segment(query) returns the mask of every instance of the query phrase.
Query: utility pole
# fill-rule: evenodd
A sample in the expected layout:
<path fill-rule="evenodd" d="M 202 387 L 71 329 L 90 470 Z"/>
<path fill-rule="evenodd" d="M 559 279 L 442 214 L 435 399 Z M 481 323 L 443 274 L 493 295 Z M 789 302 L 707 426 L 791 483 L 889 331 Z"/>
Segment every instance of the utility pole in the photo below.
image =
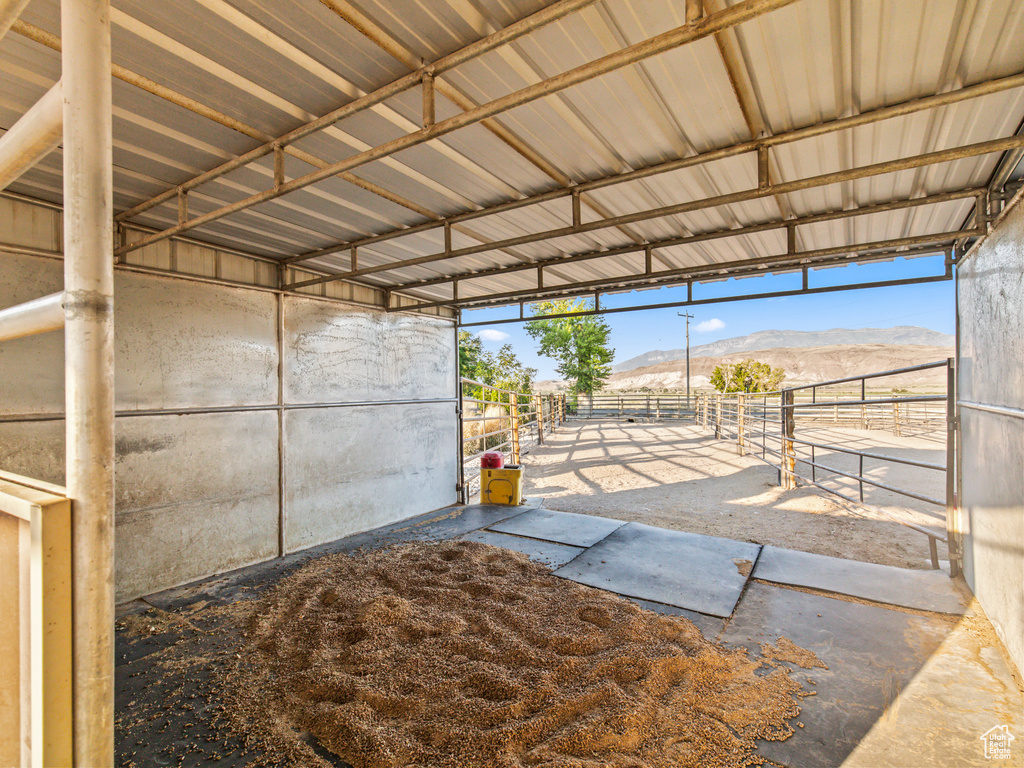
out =
<path fill-rule="evenodd" d="M 686 318 L 686 388 L 687 406 L 689 406 L 690 400 L 690 361 L 689 338 L 689 322 L 694 316 L 688 313 L 677 313 L 678 316 Z"/>

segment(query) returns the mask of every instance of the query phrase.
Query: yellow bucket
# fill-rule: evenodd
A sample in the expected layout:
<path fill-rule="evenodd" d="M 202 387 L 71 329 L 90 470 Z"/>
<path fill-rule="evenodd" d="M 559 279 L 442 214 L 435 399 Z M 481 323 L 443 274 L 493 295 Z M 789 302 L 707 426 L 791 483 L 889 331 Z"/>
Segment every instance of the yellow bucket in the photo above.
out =
<path fill-rule="evenodd" d="M 523 467 L 511 465 L 501 469 L 481 468 L 481 484 L 480 501 L 484 504 L 512 505 L 517 506 L 522 504 L 523 492 Z"/>

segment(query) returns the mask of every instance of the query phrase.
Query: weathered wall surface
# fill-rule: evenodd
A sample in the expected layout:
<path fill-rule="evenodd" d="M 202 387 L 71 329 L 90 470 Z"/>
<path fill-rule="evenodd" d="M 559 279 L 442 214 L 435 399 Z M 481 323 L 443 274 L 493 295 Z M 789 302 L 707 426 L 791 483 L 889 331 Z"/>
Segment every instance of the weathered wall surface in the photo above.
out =
<path fill-rule="evenodd" d="M 1017 205 L 958 271 L 960 354 L 958 377 L 961 431 L 961 503 L 965 553 L 965 576 L 1020 670 L 1024 670 L 1024 449 L 1024 295 L 1024 205 Z"/>
<path fill-rule="evenodd" d="M 445 320 L 385 314 L 321 300 L 278 296 L 273 293 L 118 271 L 115 284 L 117 448 L 117 592 L 120 601 L 278 555 L 341 536 L 454 503 L 456 476 L 455 352 L 452 325 Z M 63 337 L 59 332 L 0 344 L 0 469 L 56 483 L 64 482 Z M 0 308 L 61 289 L 63 263 L 53 259 L 0 253 Z M 284 321 L 279 342 L 279 311 Z"/>

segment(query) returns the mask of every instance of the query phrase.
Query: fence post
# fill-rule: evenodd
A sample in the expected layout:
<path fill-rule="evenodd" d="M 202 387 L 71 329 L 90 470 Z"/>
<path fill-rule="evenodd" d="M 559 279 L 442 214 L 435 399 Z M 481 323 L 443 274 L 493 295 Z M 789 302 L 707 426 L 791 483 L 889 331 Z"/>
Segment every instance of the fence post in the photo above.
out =
<path fill-rule="evenodd" d="M 894 401 L 893 406 L 894 430 L 894 436 L 901 437 L 900 416 L 900 404 Z"/>
<path fill-rule="evenodd" d="M 538 444 L 543 446 L 544 442 L 543 403 L 542 396 L 538 394 L 535 397 L 536 419 Z"/>
<path fill-rule="evenodd" d="M 716 397 L 714 421 L 715 423 L 714 428 L 716 440 L 721 438 L 721 422 L 722 400 L 722 395 L 718 394 Z"/>
<path fill-rule="evenodd" d="M 946 410 L 947 435 L 946 444 L 946 485 L 945 490 L 946 512 L 946 529 L 950 568 L 950 575 L 954 577 L 960 574 L 962 569 L 962 534 L 959 522 L 958 500 L 956 496 L 956 453 L 959 428 L 956 410 L 956 374 L 953 357 L 947 360 L 947 387 Z"/>
<path fill-rule="evenodd" d="M 511 442 L 512 464 L 520 464 L 520 424 L 519 413 L 518 394 L 509 392 L 509 403 L 511 422 Z"/>
<path fill-rule="evenodd" d="M 794 402 L 794 392 L 790 390 L 783 390 L 780 400 L 781 422 L 781 452 L 782 456 L 780 469 L 783 489 L 790 490 L 796 488 L 794 444 L 793 442 L 795 419 L 793 406 Z"/>
<path fill-rule="evenodd" d="M 737 398 L 737 447 L 739 455 L 744 455 L 745 451 L 745 444 L 744 435 L 745 421 L 744 417 L 745 409 L 745 399 L 743 393 L 738 393 Z"/>

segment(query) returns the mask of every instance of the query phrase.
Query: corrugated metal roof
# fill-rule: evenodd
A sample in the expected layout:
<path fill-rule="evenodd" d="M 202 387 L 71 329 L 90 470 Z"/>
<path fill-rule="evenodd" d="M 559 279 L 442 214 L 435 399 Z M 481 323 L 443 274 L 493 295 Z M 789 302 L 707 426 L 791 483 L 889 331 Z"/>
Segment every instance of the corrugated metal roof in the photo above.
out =
<path fill-rule="evenodd" d="M 355 169 L 362 186 L 335 177 L 196 229 L 189 236 L 263 256 L 285 258 L 447 216 L 749 140 L 753 129 L 770 135 L 1024 71 L 1024 4 L 1014 0 L 801 0 L 740 25 L 511 110 L 496 118 L 504 136 L 480 123 Z M 230 128 L 119 79 L 114 80 L 115 206 L 123 211 L 263 143 L 253 136 L 278 136 L 547 6 L 540 0 L 362 0 L 356 8 L 382 36 L 375 42 L 317 0 L 113 0 L 113 62 L 223 115 Z M 986 185 L 1001 158 L 997 153 L 882 175 L 367 275 L 361 281 L 386 287 L 735 227 Z M 603 0 L 443 74 L 436 107 L 438 121 L 682 25 L 686 6 L 677 0 Z M 769 149 L 772 184 L 1013 135 L 1024 119 L 1024 88 L 1015 89 Z M 581 214 L 584 222 L 757 188 L 757 159 L 750 153 L 589 192 Z M 421 97 L 417 87 L 295 143 L 310 162 L 288 156 L 285 167 L 290 178 L 420 129 Z M 957 230 L 972 211 L 973 198 L 798 227 L 797 250 L 809 250 Z M 16 29 L 0 41 L 0 127 L 8 128 L 60 77 L 59 53 Z M 455 249 L 570 225 L 570 200 L 564 198 L 464 222 L 452 229 Z M 784 229 L 657 249 L 654 269 L 681 269 L 786 253 Z M 193 216 L 273 186 L 274 158 L 266 157 L 199 187 L 188 195 Z M 544 285 L 622 278 L 644 272 L 642 252 L 549 266 Z M 444 251 L 440 228 L 361 247 L 358 266 L 370 267 Z M 462 280 L 459 299 L 533 289 L 538 282 L 535 269 Z M 59 151 L 27 173 L 12 190 L 50 201 L 60 201 Z M 33 0 L 21 20 L 54 36 L 60 33 L 58 0 Z M 133 217 L 132 222 L 161 229 L 178 222 L 174 200 Z M 345 272 L 351 256 L 345 251 L 303 262 L 309 268 Z M 416 288 L 415 295 L 434 301 L 452 298 L 451 283 Z M 709 12 L 736 4 L 706 0 Z"/>

